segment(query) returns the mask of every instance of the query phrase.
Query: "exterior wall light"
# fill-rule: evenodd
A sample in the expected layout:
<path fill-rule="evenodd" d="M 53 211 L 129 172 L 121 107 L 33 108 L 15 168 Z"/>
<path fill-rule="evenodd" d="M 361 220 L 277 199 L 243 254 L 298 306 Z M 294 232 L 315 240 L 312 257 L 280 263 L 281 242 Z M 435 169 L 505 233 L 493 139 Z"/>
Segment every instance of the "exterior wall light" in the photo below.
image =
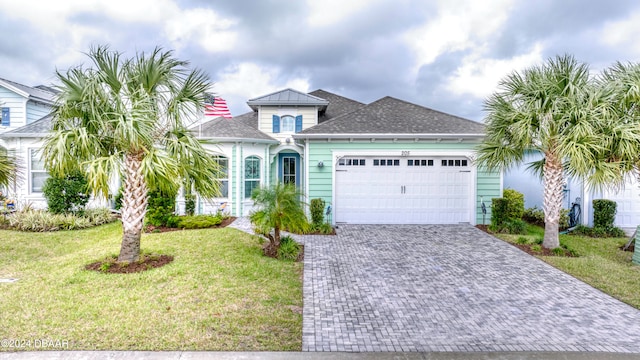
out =
<path fill-rule="evenodd" d="M 323 168 L 324 166 L 323 162 L 321 161 L 319 161 L 317 165 L 318 168 Z"/>

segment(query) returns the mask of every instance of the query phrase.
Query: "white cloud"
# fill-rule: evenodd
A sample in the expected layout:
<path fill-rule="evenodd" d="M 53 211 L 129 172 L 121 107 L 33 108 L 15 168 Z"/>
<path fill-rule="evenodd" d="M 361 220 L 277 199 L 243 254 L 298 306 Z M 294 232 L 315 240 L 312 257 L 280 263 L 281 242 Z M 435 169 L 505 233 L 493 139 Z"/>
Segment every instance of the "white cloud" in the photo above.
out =
<path fill-rule="evenodd" d="M 463 61 L 462 64 L 446 82 L 446 90 L 457 95 L 471 95 L 480 98 L 486 97 L 497 90 L 497 83 L 504 77 L 514 71 L 518 71 L 542 62 L 542 45 L 537 43 L 529 53 L 514 57 L 510 59 L 503 59 L 497 60 L 474 55 L 466 57 Z"/>
<path fill-rule="evenodd" d="M 307 5 L 309 8 L 309 15 L 307 19 L 307 23 L 312 26 L 329 26 L 340 22 L 366 6 L 369 6 L 375 1 L 371 0 L 320 0 L 307 0 Z"/>
<path fill-rule="evenodd" d="M 482 47 L 489 37 L 499 31 L 507 19 L 513 0 L 466 1 L 462 0 L 439 0 L 438 5 L 438 12 L 437 17 L 420 27 L 409 30 L 404 35 L 404 40 L 414 52 L 416 60 L 414 68 L 416 72 L 423 65 L 431 63 L 441 54 L 448 52 L 471 49 Z"/>
<path fill-rule="evenodd" d="M 304 92 L 308 92 L 310 84 L 307 79 L 298 77 L 279 82 L 280 70 L 273 68 L 264 67 L 254 63 L 245 62 L 239 64 L 227 67 L 217 74 L 217 80 L 214 80 L 214 93 L 228 100 L 229 106 L 234 105 L 234 108 L 238 108 L 239 103 L 243 103 L 252 98 L 264 95 L 287 88 L 290 88 Z"/>
<path fill-rule="evenodd" d="M 173 44 L 174 47 L 179 48 L 183 45 L 193 42 L 197 43 L 203 48 L 210 52 L 222 52 L 231 50 L 235 47 L 237 39 L 237 32 L 231 30 L 238 22 L 232 19 L 225 19 L 214 11 L 210 9 L 199 9 L 191 9 L 183 11 L 179 16 L 173 16 L 168 19 L 165 24 L 165 32 L 168 38 Z"/>
<path fill-rule="evenodd" d="M 626 19 L 605 24 L 602 31 L 599 39 L 601 43 L 613 47 L 624 48 L 632 51 L 636 54 L 640 54 L 640 44 L 637 40 L 640 36 L 640 12 L 633 12 Z"/>

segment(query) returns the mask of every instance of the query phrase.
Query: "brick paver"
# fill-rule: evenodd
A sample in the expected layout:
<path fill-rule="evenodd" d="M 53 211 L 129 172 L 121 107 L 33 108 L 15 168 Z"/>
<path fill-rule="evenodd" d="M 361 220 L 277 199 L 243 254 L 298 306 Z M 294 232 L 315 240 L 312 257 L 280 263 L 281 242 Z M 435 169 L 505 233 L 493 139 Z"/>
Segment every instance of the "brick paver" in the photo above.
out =
<path fill-rule="evenodd" d="M 337 236 L 312 236 L 305 239 L 303 334 L 303 351 L 336 351 L 357 352 L 370 351 L 437 352 L 464 351 L 567 351 L 640 352 L 640 311 L 628 306 L 525 253 L 468 225 L 372 226 L 349 225 L 339 227 Z"/>

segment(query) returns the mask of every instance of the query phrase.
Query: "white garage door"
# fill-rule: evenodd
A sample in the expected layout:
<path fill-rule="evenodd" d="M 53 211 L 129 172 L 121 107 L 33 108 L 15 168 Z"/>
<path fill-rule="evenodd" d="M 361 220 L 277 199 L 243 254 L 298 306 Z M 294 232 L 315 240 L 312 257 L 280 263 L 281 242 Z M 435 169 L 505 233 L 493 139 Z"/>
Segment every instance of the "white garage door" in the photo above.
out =
<path fill-rule="evenodd" d="M 337 223 L 370 224 L 451 224 L 470 221 L 474 213 L 473 184 L 470 161 L 466 158 L 456 157 L 380 157 L 346 157 L 339 159 L 336 169 L 335 202 L 335 217 Z"/>
<path fill-rule="evenodd" d="M 626 183 L 624 188 L 617 192 L 611 191 L 605 193 L 603 198 L 615 201 L 617 202 L 617 213 L 615 221 L 616 226 L 621 227 L 632 227 L 634 228 L 640 225 L 640 183 L 634 178 L 630 178 Z"/>

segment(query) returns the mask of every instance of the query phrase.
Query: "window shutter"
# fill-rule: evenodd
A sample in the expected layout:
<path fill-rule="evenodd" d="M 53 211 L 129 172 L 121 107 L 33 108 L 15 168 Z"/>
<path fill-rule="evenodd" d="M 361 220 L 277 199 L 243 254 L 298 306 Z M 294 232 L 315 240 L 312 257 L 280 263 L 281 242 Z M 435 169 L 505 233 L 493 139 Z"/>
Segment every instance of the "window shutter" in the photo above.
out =
<path fill-rule="evenodd" d="M 4 126 L 10 126 L 10 108 L 6 107 L 3 107 L 2 110 L 2 114 L 1 125 Z"/>
<path fill-rule="evenodd" d="M 299 115 L 295 117 L 295 132 L 297 133 L 302 131 L 302 115 Z"/>
<path fill-rule="evenodd" d="M 272 132 L 275 133 L 280 133 L 280 117 L 277 115 L 273 115 L 273 120 L 272 124 L 273 124 Z"/>

